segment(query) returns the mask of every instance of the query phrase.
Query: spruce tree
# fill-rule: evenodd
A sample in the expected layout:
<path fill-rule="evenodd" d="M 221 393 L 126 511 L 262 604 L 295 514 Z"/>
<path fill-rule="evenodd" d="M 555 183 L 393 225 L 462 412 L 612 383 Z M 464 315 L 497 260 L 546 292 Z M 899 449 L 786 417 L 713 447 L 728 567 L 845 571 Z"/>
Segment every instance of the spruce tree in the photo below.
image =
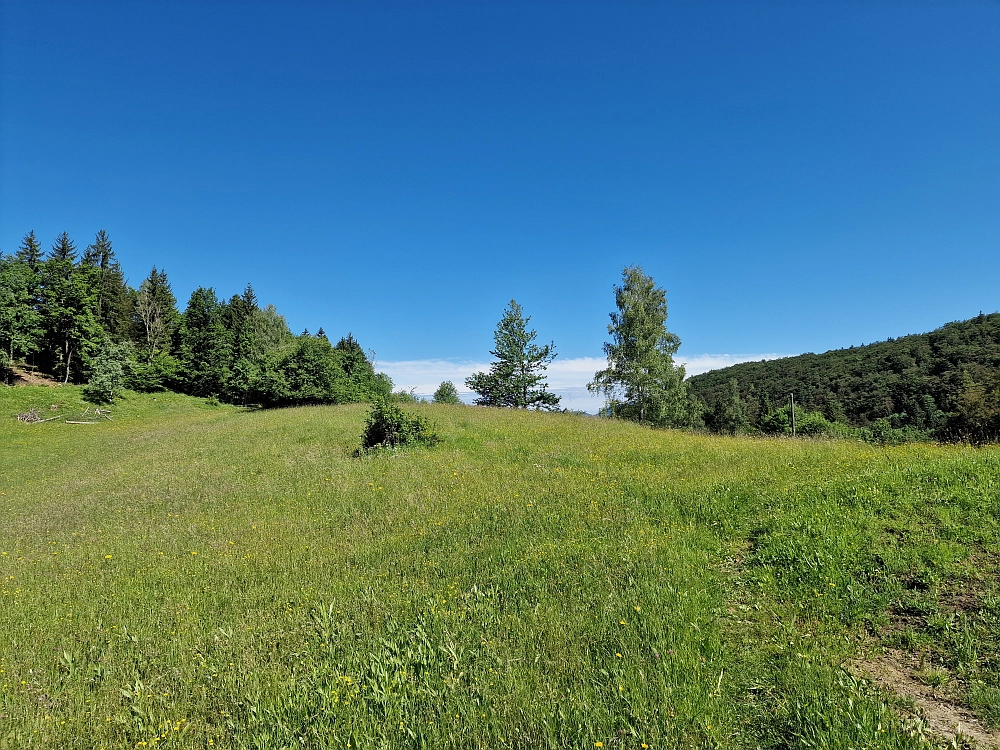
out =
<path fill-rule="evenodd" d="M 43 261 L 43 253 L 40 242 L 38 241 L 34 231 L 30 231 L 24 238 L 21 245 L 16 254 L 16 258 L 27 265 L 33 273 L 39 273 L 41 265 Z"/>
<path fill-rule="evenodd" d="M 48 339 L 52 367 L 63 369 L 63 383 L 68 383 L 75 368 L 81 370 L 86 357 L 101 341 L 103 332 L 97 317 L 96 292 L 85 269 L 75 263 L 76 246 L 65 232 L 57 237 L 49 256 L 42 266 L 42 302 L 43 323 Z"/>
<path fill-rule="evenodd" d="M 607 327 L 613 341 L 603 344 L 609 367 L 596 373 L 588 388 L 592 392 L 605 394 L 611 415 L 657 426 L 687 426 L 693 422 L 693 405 L 684 382 L 684 368 L 675 364 L 673 358 L 680 345 L 680 339 L 666 328 L 667 312 L 666 293 L 638 266 L 624 268 L 622 275 L 622 285 L 614 287 L 617 311 L 610 314 L 612 323 Z"/>
<path fill-rule="evenodd" d="M 130 302 L 130 291 L 106 231 L 101 230 L 96 233 L 95 241 L 85 249 L 81 264 L 90 271 L 97 294 L 97 315 L 102 328 L 116 340 L 128 336 L 129 318 L 132 312 Z"/>
<path fill-rule="evenodd" d="M 537 335 L 536 331 L 526 329 L 531 317 L 525 318 L 521 306 L 512 299 L 494 333 L 495 348 L 490 352 L 497 360 L 491 364 L 489 373 L 479 372 L 466 379 L 466 385 L 478 394 L 476 405 L 505 407 L 512 408 L 557 409 L 560 398 L 547 390 L 544 374 L 548 364 L 556 357 L 554 342 L 540 347 L 533 343 Z"/>
<path fill-rule="evenodd" d="M 185 391 L 193 395 L 202 396 L 219 395 L 223 393 L 229 372 L 228 363 L 230 347 L 229 333 L 223 323 L 223 305 L 219 302 L 214 289 L 201 287 L 193 292 L 180 321 L 178 337 L 179 378 Z"/>
<path fill-rule="evenodd" d="M 63 232 L 56 237 L 50 253 L 50 259 L 62 261 L 75 262 L 76 258 L 76 246 L 69 236 L 67 232 Z"/>

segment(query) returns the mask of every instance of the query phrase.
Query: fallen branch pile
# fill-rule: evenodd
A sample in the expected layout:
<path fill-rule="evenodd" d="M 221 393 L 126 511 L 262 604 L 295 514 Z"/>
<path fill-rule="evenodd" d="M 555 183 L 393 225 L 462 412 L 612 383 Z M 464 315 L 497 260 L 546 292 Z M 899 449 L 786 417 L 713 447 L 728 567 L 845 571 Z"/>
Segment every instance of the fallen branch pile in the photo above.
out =
<path fill-rule="evenodd" d="M 24 423 L 38 423 L 50 421 L 59 418 L 57 417 L 53 417 L 46 419 L 40 418 L 37 409 L 32 408 L 27 412 L 17 414 L 17 421 Z"/>

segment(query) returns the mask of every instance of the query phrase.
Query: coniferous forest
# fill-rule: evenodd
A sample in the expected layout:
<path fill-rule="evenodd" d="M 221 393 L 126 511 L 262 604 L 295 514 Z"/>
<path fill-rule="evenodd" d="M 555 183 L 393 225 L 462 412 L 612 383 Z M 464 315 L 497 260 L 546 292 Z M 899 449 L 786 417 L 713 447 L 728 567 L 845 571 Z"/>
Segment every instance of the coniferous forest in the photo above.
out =
<path fill-rule="evenodd" d="M 249 283 L 243 293 L 221 300 L 213 288 L 199 287 L 180 311 L 165 271 L 154 268 L 136 289 L 128 283 L 106 232 L 100 230 L 92 243 L 80 250 L 66 232 L 59 235 L 47 252 L 31 231 L 13 256 L 0 256 L 0 336 L 4 380 L 12 382 L 16 374 L 47 373 L 64 383 L 86 383 L 94 400 L 111 400 L 123 387 L 140 391 L 170 390 L 242 404 L 269 406 L 366 401 L 391 394 L 392 380 L 374 371 L 372 359 L 350 333 L 333 344 L 323 330 L 295 335 L 273 305 L 261 306 Z"/>

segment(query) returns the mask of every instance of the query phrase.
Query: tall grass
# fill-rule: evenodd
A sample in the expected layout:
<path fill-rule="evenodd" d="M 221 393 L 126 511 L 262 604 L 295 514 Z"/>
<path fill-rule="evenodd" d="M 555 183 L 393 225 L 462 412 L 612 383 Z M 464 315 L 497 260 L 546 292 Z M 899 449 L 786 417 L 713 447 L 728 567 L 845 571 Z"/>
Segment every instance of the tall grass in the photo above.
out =
<path fill-rule="evenodd" d="M 725 438 L 656 431 L 613 421 L 451 406 L 408 406 L 436 423 L 439 446 L 355 458 L 366 409 L 356 406 L 245 412 L 174 395 L 132 396 L 100 425 L 18 424 L 8 414 L 58 399 L 67 415 L 81 403 L 75 388 L 0 390 L 0 584 L 0 748 L 585 747 L 922 747 L 929 741 L 892 711 L 892 699 L 842 671 L 843 660 L 889 645 L 920 649 L 955 675 L 965 700 L 987 720 L 1000 723 L 997 659 L 1000 451 L 923 445 L 880 448 L 853 443 Z"/>

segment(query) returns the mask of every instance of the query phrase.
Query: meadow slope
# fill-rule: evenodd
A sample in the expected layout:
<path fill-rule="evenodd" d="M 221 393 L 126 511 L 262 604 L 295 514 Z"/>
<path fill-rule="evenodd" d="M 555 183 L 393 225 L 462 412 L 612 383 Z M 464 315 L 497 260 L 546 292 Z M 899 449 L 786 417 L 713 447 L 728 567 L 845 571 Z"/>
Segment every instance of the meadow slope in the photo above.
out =
<path fill-rule="evenodd" d="M 446 406 L 412 406 L 435 421 L 443 441 L 436 447 L 353 459 L 366 409 L 358 405 L 248 412 L 171 394 L 131 396 L 113 409 L 114 422 L 18 424 L 12 414 L 31 405 L 64 418 L 82 411 L 78 388 L 0 388 L 0 748 L 603 747 L 917 748 L 944 741 L 945 731 L 921 721 L 921 697 L 899 697 L 860 676 L 896 669 L 941 707 L 972 723 L 981 745 L 992 742 L 1000 721 L 1000 450 L 921 445 L 881 448 L 851 443 L 700 436 L 589 418 Z"/>

